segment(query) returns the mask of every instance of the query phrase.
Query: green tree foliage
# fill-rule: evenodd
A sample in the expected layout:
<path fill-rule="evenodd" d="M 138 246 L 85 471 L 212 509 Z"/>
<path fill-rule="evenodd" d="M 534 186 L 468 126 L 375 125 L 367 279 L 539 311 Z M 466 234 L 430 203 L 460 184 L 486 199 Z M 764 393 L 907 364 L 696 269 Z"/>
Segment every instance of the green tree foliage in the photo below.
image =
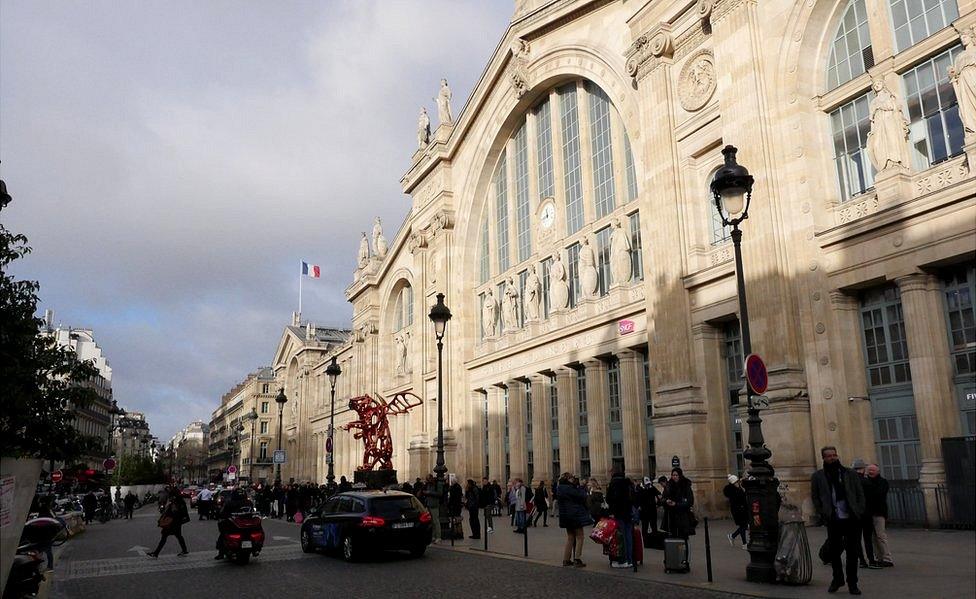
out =
<path fill-rule="evenodd" d="M 37 457 L 60 460 L 71 460 L 95 445 L 98 440 L 79 434 L 72 425 L 74 408 L 87 406 L 96 396 L 94 390 L 83 385 L 98 373 L 91 362 L 79 362 L 72 351 L 56 346 L 52 337 L 39 334 L 43 321 L 36 317 L 39 285 L 36 281 L 18 281 L 8 274 L 9 264 L 31 252 L 24 235 L 11 233 L 2 223 L 2 212 L 12 202 L 4 183 L 0 180 L 0 455 L 16 457 Z"/>
<path fill-rule="evenodd" d="M 131 455 L 127 455 L 120 458 L 118 464 L 111 477 L 111 486 L 122 485 L 156 484 L 166 482 L 162 464 L 154 461 L 151 458 Z"/>

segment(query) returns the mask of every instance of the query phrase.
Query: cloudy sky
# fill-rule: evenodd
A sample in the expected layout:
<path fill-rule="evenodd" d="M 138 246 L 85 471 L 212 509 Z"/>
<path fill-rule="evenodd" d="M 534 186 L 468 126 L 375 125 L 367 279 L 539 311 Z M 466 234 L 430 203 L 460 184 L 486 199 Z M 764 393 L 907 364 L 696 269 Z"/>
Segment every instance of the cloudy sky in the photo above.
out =
<path fill-rule="evenodd" d="M 54 309 L 56 323 L 92 329 L 112 365 L 115 397 L 126 409 L 146 411 L 154 433 L 165 440 L 192 419 L 208 420 L 222 393 L 255 368 L 270 362 L 283 326 L 297 307 L 299 260 L 322 265 L 323 279 L 305 284 L 304 316 L 321 325 L 347 326 L 352 313 L 342 294 L 351 277 L 360 234 L 379 215 L 391 240 L 407 212 L 410 200 L 400 192 L 399 181 L 416 146 L 416 116 L 422 103 L 436 116 L 433 99 L 441 76 L 450 80 L 458 112 L 504 31 L 514 9 L 511 1 L 416 0 L 281 2 L 226 0 L 148 2 L 0 0 L 0 172 L 15 200 L 2 214 L 7 227 L 28 236 L 35 252 L 12 269 L 15 276 L 41 282 L 41 307 Z"/>

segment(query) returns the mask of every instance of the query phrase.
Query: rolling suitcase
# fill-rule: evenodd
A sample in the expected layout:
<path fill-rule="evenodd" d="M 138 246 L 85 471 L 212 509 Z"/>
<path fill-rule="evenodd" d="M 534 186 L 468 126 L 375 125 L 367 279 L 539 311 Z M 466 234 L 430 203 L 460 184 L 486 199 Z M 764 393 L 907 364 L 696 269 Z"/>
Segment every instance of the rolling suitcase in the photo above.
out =
<path fill-rule="evenodd" d="M 636 527 L 632 527 L 632 551 L 633 563 L 643 565 L 643 550 L 642 535 L 640 529 Z"/>
<path fill-rule="evenodd" d="M 670 573 L 674 572 L 681 573 L 685 573 L 690 570 L 690 566 L 688 558 L 688 545 L 686 540 L 677 538 L 666 538 L 664 544 L 665 562 L 665 572 Z"/>

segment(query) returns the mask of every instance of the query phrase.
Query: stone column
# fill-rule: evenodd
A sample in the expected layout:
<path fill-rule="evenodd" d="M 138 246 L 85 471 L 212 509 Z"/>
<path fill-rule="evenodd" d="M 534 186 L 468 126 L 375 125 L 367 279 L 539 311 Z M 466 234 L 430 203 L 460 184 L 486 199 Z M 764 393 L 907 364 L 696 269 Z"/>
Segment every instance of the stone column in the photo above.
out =
<path fill-rule="evenodd" d="M 643 381 L 642 356 L 632 350 L 625 350 L 617 354 L 619 363 L 622 425 L 623 429 L 625 472 L 626 476 L 639 480 L 644 476 L 644 463 L 648 442 L 644 414 L 645 405 L 643 393 Z"/>
<path fill-rule="evenodd" d="M 507 380 L 508 396 L 509 440 L 510 478 L 520 478 L 524 481 L 528 475 L 527 466 L 527 422 L 525 388 L 524 381 L 517 379 Z"/>
<path fill-rule="evenodd" d="M 552 460 L 552 438 L 551 423 L 549 411 L 549 381 L 547 376 L 536 374 L 530 376 L 532 399 L 532 412 L 531 416 L 533 426 L 532 447 L 534 459 L 534 479 L 551 482 L 555 473 L 551 472 Z"/>
<path fill-rule="evenodd" d="M 601 360 L 597 359 L 591 359 L 583 362 L 585 367 L 586 381 L 587 417 L 591 473 L 591 477 L 596 478 L 601 484 L 605 484 L 609 479 L 609 472 L 611 465 L 610 445 L 607 364 Z"/>
<path fill-rule="evenodd" d="M 490 478 L 504 485 L 505 467 L 504 430 L 504 407 L 503 390 L 495 385 L 488 388 L 488 419 L 489 441 L 488 455 L 489 473 Z"/>
<path fill-rule="evenodd" d="M 875 448 L 871 408 L 869 400 L 866 373 L 866 361 L 863 354 L 860 302 L 857 297 L 836 290 L 829 293 L 839 339 L 832 343 L 830 359 L 837 365 L 838 376 L 834 379 L 844 386 L 837 389 L 823 389 L 821 393 L 827 405 L 824 410 L 827 422 L 821 428 L 826 435 L 824 443 L 814 444 L 819 457 L 819 446 L 834 444 L 842 448 L 840 454 L 863 458 L 871 462 L 875 462 Z M 830 432 L 830 423 L 835 423 L 836 433 Z"/>
<path fill-rule="evenodd" d="M 928 525 L 935 527 L 939 522 L 935 487 L 945 483 L 945 470 L 942 453 L 941 438 L 961 435 L 959 410 L 953 395 L 951 364 L 949 354 L 941 285 L 937 277 L 924 273 L 916 273 L 896 279 L 901 295 L 912 380 L 912 385 L 922 454 L 919 480 L 924 493 Z"/>
<path fill-rule="evenodd" d="M 467 437 L 467 456 L 468 461 L 467 476 L 479 480 L 483 476 L 485 468 L 484 432 L 487 425 L 484 418 L 484 403 L 486 399 L 485 393 L 480 390 L 470 391 L 469 398 L 471 403 L 470 410 L 472 417 L 469 422 L 469 433 Z"/>
<path fill-rule="evenodd" d="M 701 442 L 692 447 L 686 473 L 696 481 L 696 491 L 699 487 L 702 492 L 696 495 L 696 502 L 709 513 L 723 516 L 727 515 L 727 505 L 721 492 L 727 482 L 726 477 L 732 471 L 732 431 L 728 390 L 724 382 L 726 378 L 725 363 L 721 350 L 724 338 L 722 330 L 707 323 L 698 323 L 692 326 L 695 353 L 694 358 L 702 388 L 703 402 L 698 407 L 701 411 L 702 423 L 700 437 Z M 747 437 L 748 428 L 743 421 L 743 439 Z"/>
<path fill-rule="evenodd" d="M 578 415 L 577 394 L 575 382 L 576 371 L 567 367 L 560 367 L 555 369 L 558 409 L 560 466 L 563 471 L 578 474 L 580 462 L 580 441 Z"/>

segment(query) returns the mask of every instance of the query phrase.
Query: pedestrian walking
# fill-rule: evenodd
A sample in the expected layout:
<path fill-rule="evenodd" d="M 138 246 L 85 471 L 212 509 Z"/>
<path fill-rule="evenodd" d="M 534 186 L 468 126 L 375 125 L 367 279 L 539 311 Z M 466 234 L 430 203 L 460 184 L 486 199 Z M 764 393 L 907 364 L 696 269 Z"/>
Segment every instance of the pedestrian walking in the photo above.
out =
<path fill-rule="evenodd" d="M 742 549 L 747 549 L 748 506 L 745 492 L 742 488 L 740 479 L 735 474 L 729 474 L 727 478 L 728 483 L 723 490 L 724 496 L 728 499 L 730 512 L 732 518 L 737 528 L 731 533 L 727 535 L 730 545 L 734 545 L 734 541 L 737 536 L 741 538 L 741 545 Z"/>
<path fill-rule="evenodd" d="M 663 527 L 670 537 L 683 539 L 687 540 L 690 535 L 694 534 L 692 510 L 694 503 L 694 496 L 691 481 L 684 476 L 682 468 L 674 468 L 662 494 L 662 502 L 665 508 L 665 521 Z"/>
<path fill-rule="evenodd" d="M 481 532 L 481 528 L 479 515 L 481 507 L 480 493 L 478 488 L 473 479 L 468 479 L 465 486 L 463 502 L 465 507 L 468 511 L 469 517 L 469 524 L 471 531 L 470 539 L 480 539 Z"/>
<path fill-rule="evenodd" d="M 125 519 L 132 519 L 134 510 L 135 503 L 137 502 L 137 498 L 130 489 L 127 492 L 123 499 L 124 515 Z"/>
<path fill-rule="evenodd" d="M 606 500 L 608 504 L 610 514 L 616 522 L 618 531 L 622 531 L 623 543 L 622 551 L 618 550 L 617 561 L 611 563 L 611 567 L 620 568 L 628 568 L 633 567 L 633 530 L 632 520 L 636 499 L 632 483 L 623 473 L 619 467 L 615 466 L 611 471 L 611 476 L 607 487 Z"/>
<path fill-rule="evenodd" d="M 461 516 L 463 505 L 464 492 L 455 475 L 450 473 L 449 478 L 449 485 L 447 493 L 447 504 L 448 514 L 451 524 L 451 532 L 452 538 L 464 539 Z"/>
<path fill-rule="evenodd" d="M 843 467 L 839 460 L 836 448 L 832 446 L 826 446 L 821 449 L 823 468 L 815 472 L 811 479 L 811 492 L 814 508 L 827 528 L 829 555 L 834 575 L 828 589 L 828 593 L 833 593 L 846 584 L 851 595 L 861 595 L 858 585 L 858 547 L 862 532 L 857 518 L 864 513 L 865 505 L 864 490 L 855 473 Z M 846 582 L 845 579 L 845 568 L 841 560 L 841 553 L 846 553 Z"/>
<path fill-rule="evenodd" d="M 861 537 L 858 542 L 858 557 L 859 567 L 864 568 L 878 569 L 882 567 L 877 564 L 874 553 L 873 546 L 874 527 L 873 520 L 869 517 L 863 517 L 859 519 L 859 524 L 861 531 Z M 851 470 L 856 474 L 863 490 L 867 482 L 866 470 L 867 466 L 866 461 L 861 458 L 855 458 L 852 463 Z"/>
<path fill-rule="evenodd" d="M 440 505 L 442 501 L 443 492 L 439 487 L 438 483 L 433 475 L 428 475 L 426 482 L 421 492 L 422 500 L 432 516 L 433 534 L 432 543 L 437 544 L 442 537 L 440 518 Z"/>
<path fill-rule="evenodd" d="M 894 567 L 887 539 L 886 528 L 886 522 L 888 514 L 887 497 L 889 490 L 889 483 L 881 474 L 878 464 L 869 464 L 866 469 L 866 478 L 862 481 L 865 494 L 865 511 L 864 520 L 869 518 L 873 520 L 872 539 L 874 554 L 876 560 L 875 564 L 881 567 Z"/>
<path fill-rule="evenodd" d="M 98 501 L 93 492 L 90 489 L 84 496 L 81 503 L 83 508 L 84 517 L 84 521 L 86 525 L 92 522 L 95 516 L 95 512 L 97 508 Z"/>
<path fill-rule="evenodd" d="M 539 484 L 534 493 L 533 499 L 536 510 L 536 514 L 532 524 L 533 527 L 537 527 L 537 523 L 541 517 L 543 521 L 543 527 L 547 527 L 547 523 L 550 497 L 549 491 L 545 480 L 540 480 Z"/>
<path fill-rule="evenodd" d="M 584 536 L 583 527 L 594 523 L 586 506 L 586 491 L 580 487 L 578 479 L 568 472 L 561 475 L 557 487 L 557 497 L 560 506 L 559 517 L 559 526 L 567 531 L 567 536 L 563 556 L 563 566 L 585 567 L 585 563 L 581 560 Z"/>
<path fill-rule="evenodd" d="M 205 487 L 199 491 L 197 498 L 198 520 L 210 519 L 211 515 L 210 515 L 213 503 L 214 491 L 209 487 Z"/>
<path fill-rule="evenodd" d="M 160 540 L 155 550 L 146 554 L 151 558 L 158 558 L 159 554 L 164 546 L 169 536 L 175 536 L 181 549 L 177 556 L 182 557 L 188 555 L 187 547 L 181 531 L 182 525 L 190 520 L 185 500 L 176 489 L 172 488 L 167 494 L 167 500 L 164 506 L 163 511 L 157 523 L 161 530 Z"/>
<path fill-rule="evenodd" d="M 512 504 L 514 515 L 514 520 L 515 532 L 519 534 L 526 534 L 526 517 L 527 507 L 528 503 L 526 493 L 526 487 L 521 479 L 514 479 L 511 495 L 513 499 Z"/>
<path fill-rule="evenodd" d="M 646 537 L 650 534 L 658 532 L 657 509 L 660 497 L 660 491 L 654 486 L 651 477 L 643 477 L 643 484 L 637 489 L 637 499 L 641 524 L 642 539 L 646 542 Z"/>
<path fill-rule="evenodd" d="M 487 477 L 482 478 L 482 485 L 479 490 L 478 507 L 484 511 L 486 534 L 493 532 L 493 513 L 497 500 L 497 496 L 495 490 L 495 486 L 490 483 Z"/>

